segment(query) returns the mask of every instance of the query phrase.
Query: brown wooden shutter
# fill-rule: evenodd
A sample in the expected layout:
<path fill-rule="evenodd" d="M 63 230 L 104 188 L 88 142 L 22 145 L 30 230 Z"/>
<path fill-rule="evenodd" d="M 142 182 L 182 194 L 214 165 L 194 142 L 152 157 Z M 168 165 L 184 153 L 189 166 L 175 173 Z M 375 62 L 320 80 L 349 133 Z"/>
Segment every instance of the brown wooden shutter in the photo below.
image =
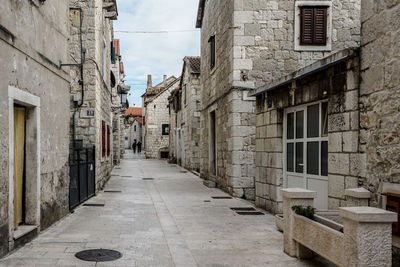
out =
<path fill-rule="evenodd" d="M 325 7 L 317 7 L 319 8 L 314 8 L 314 30 L 313 43 L 316 44 L 324 45 L 326 44 L 327 20 L 327 8 Z"/>
<path fill-rule="evenodd" d="M 111 142 L 110 128 L 108 124 L 107 126 L 107 156 L 110 156 L 110 151 L 111 153 L 110 148 L 110 140 Z"/>
<path fill-rule="evenodd" d="M 106 155 L 106 143 L 105 136 L 106 138 L 105 133 L 105 123 L 106 122 L 102 121 L 102 157 L 105 157 Z"/>
<path fill-rule="evenodd" d="M 313 43 L 313 8 L 311 7 L 302 7 L 301 10 L 301 44 L 308 45 Z"/>
<path fill-rule="evenodd" d="M 310 7 L 301 7 L 301 16 L 300 20 L 301 22 L 300 45 L 326 45 L 327 25 L 327 7 Z"/>

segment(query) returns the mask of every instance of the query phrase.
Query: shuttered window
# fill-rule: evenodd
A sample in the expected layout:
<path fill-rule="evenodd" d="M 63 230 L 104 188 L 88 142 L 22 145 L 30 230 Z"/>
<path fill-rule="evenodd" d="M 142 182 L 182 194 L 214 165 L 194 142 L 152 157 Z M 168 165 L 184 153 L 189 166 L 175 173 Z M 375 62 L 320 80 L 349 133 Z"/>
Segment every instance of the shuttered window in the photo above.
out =
<path fill-rule="evenodd" d="M 303 45 L 326 45 L 327 41 L 327 7 L 316 7 L 304 6 L 306 7 L 301 7 L 300 16 L 301 23 L 300 44 Z"/>
<path fill-rule="evenodd" d="M 102 137 L 101 135 L 102 141 L 102 157 L 105 157 L 106 155 L 106 136 L 105 121 L 102 121 Z"/>
<path fill-rule="evenodd" d="M 107 154 L 108 158 L 110 155 L 110 151 L 111 153 L 110 148 L 110 140 L 111 142 L 110 128 L 108 124 L 107 127 Z"/>
<path fill-rule="evenodd" d="M 209 40 L 210 48 L 210 68 L 213 69 L 215 65 L 215 52 L 216 54 L 215 45 L 215 36 L 211 36 Z"/>

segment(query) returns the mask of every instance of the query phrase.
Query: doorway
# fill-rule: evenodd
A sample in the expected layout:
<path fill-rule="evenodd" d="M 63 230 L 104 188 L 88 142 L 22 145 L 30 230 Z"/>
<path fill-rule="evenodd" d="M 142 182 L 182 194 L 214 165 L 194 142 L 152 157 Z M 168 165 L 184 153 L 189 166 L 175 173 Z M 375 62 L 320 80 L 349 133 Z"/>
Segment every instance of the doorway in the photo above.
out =
<path fill-rule="evenodd" d="M 210 149 L 209 155 L 210 167 L 210 173 L 215 176 L 216 174 L 216 127 L 216 112 L 215 110 L 211 112 L 209 117 L 210 119 L 210 135 L 209 139 Z"/>
<path fill-rule="evenodd" d="M 325 101 L 291 108 L 285 111 L 284 122 L 284 154 L 285 186 L 288 188 L 303 188 L 315 191 L 317 192 L 317 196 L 314 202 L 315 207 L 320 210 L 328 210 L 328 113 L 328 102 Z"/>
<path fill-rule="evenodd" d="M 26 116 L 26 108 L 18 105 L 14 105 L 14 175 L 13 179 L 14 183 L 14 197 L 13 201 L 14 211 L 14 229 L 16 230 L 20 225 L 24 224 L 25 216 L 25 154 Z"/>

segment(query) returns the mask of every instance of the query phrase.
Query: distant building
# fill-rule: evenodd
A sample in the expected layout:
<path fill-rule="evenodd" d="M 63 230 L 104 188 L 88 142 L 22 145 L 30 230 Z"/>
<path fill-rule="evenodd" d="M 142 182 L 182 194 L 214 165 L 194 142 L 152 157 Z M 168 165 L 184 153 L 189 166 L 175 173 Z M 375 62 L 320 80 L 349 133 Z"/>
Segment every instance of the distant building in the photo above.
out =
<path fill-rule="evenodd" d="M 185 57 L 183 60 L 183 66 L 180 86 L 173 90 L 169 99 L 170 119 L 170 157 L 186 168 L 200 172 L 200 121 L 201 99 L 200 74 L 200 57 Z"/>
<path fill-rule="evenodd" d="M 140 141 L 143 145 L 142 134 L 142 127 L 143 123 L 142 108 L 138 107 L 131 107 L 126 110 L 125 114 L 125 118 L 126 124 L 125 133 L 124 137 L 125 141 L 124 145 L 125 149 L 132 149 L 132 145 L 136 139 L 137 143 L 138 142 Z"/>
<path fill-rule="evenodd" d="M 153 87 L 152 84 L 152 78 L 149 74 L 148 79 L 146 92 L 142 95 L 145 121 L 143 131 L 144 145 L 146 158 L 168 158 L 169 154 L 169 135 L 170 131 L 169 124 L 169 115 L 168 98 L 172 90 L 178 86 L 180 82 L 180 79 L 173 76 L 167 78 L 165 74 L 162 82 Z"/>

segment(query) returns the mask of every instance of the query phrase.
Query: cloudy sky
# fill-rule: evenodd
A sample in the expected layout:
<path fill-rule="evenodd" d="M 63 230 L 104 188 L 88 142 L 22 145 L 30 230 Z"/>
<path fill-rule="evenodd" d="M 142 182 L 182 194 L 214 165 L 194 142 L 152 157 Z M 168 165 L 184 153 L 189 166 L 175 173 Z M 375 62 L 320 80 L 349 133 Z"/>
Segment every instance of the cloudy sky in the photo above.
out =
<path fill-rule="evenodd" d="M 180 76 L 182 68 L 182 60 L 184 56 L 198 56 L 200 52 L 200 32 L 195 28 L 195 24 L 198 4 L 198 0 L 117 0 L 119 17 L 114 26 L 115 34 L 115 38 L 120 39 L 121 53 L 125 68 L 126 80 L 126 84 L 132 86 L 129 98 L 130 106 L 134 106 L 140 107 L 142 104 L 141 96 L 145 91 L 147 79 L 147 74 L 153 74 L 153 86 L 161 81 L 164 74 L 169 75 Z M 131 32 L 144 31 L 183 31 L 185 32 L 154 33 L 125 33 L 120 31 L 127 31 Z"/>

